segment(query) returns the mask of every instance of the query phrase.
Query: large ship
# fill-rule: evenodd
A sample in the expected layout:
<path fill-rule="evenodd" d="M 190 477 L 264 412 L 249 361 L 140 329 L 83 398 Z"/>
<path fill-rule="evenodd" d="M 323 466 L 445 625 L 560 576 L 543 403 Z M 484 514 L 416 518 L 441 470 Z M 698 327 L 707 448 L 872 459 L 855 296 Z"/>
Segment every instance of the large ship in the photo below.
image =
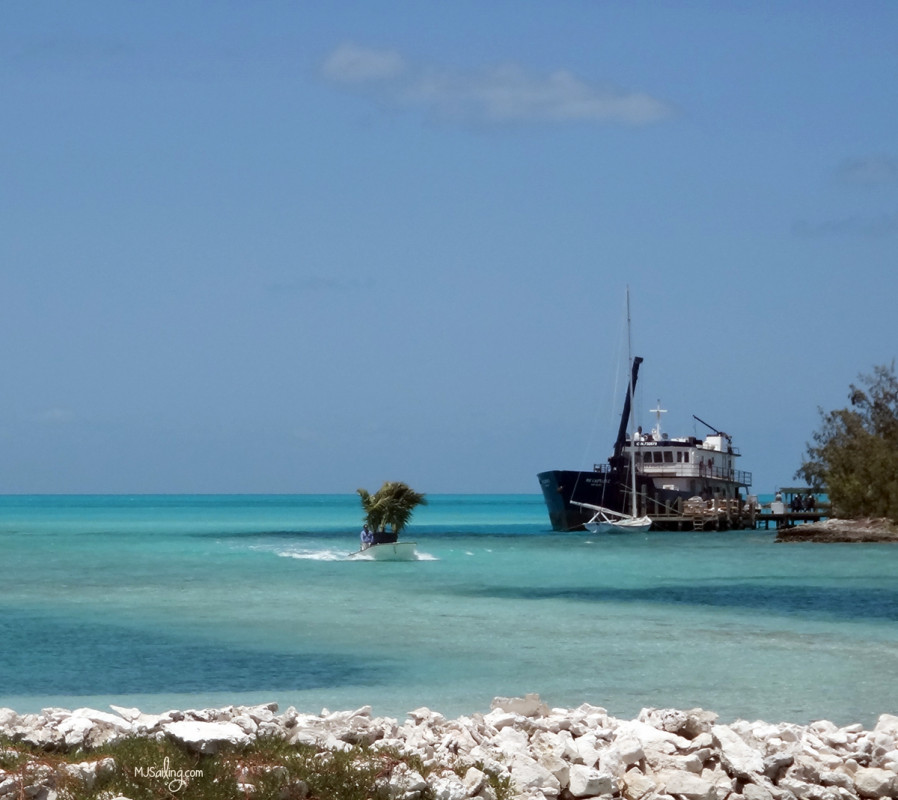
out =
<path fill-rule="evenodd" d="M 685 519 L 723 520 L 730 526 L 741 527 L 743 503 L 752 479 L 751 473 L 737 469 L 738 449 L 733 446 L 731 436 L 693 417 L 712 431 L 703 438 L 692 436 L 673 438 L 661 430 L 661 416 L 665 410 L 656 407 L 657 423 L 649 434 L 640 429 L 627 433 L 633 395 L 642 358 L 637 357 L 632 360 L 631 374 L 617 437 L 608 463 L 596 464 L 592 471 L 550 470 L 538 475 L 553 530 L 569 531 L 582 529 L 594 516 L 594 507 L 601 507 L 625 514 L 652 516 L 652 529 L 679 528 Z"/>

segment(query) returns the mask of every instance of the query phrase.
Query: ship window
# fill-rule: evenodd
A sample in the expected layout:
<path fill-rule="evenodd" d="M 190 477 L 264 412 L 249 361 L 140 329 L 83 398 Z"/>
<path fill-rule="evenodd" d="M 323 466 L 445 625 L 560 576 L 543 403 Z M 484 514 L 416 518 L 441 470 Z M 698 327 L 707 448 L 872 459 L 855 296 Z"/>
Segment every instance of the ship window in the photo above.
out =
<path fill-rule="evenodd" d="M 677 451 L 677 463 L 681 463 L 683 454 L 682 451 Z"/>
<path fill-rule="evenodd" d="M 664 459 L 665 463 L 673 463 L 673 453 L 670 451 L 664 451 Z"/>
<path fill-rule="evenodd" d="M 661 463 L 662 461 L 662 456 L 661 452 L 656 450 L 655 452 L 654 450 L 654 462 L 657 463 Z"/>
<path fill-rule="evenodd" d="M 683 459 L 684 463 L 689 463 L 690 459 L 690 453 L 687 451 L 683 453 Z"/>

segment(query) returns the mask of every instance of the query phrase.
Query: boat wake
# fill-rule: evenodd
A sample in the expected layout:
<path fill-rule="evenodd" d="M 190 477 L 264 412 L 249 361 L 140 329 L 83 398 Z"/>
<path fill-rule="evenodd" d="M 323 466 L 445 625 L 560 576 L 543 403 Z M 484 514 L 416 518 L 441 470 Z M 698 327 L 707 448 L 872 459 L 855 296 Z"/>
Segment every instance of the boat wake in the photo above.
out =
<path fill-rule="evenodd" d="M 304 560 L 332 562 L 337 561 L 374 561 L 374 557 L 356 553 L 351 556 L 345 549 L 326 549 L 322 550 L 304 549 L 275 550 L 276 555 L 280 557 Z M 428 553 L 418 552 L 413 560 L 422 561 L 439 561 L 437 557 Z"/>
<path fill-rule="evenodd" d="M 330 549 L 320 550 L 308 550 L 298 549 L 296 550 L 286 550 L 276 551 L 276 554 L 280 557 L 297 559 L 301 560 L 324 561 L 339 561 L 348 560 L 348 554 L 343 550 Z"/>
<path fill-rule="evenodd" d="M 406 560 L 408 561 L 440 561 L 438 557 L 428 553 L 416 552 L 414 556 Z M 356 552 L 351 557 L 345 560 L 374 562 L 380 560 L 369 554 Z"/>

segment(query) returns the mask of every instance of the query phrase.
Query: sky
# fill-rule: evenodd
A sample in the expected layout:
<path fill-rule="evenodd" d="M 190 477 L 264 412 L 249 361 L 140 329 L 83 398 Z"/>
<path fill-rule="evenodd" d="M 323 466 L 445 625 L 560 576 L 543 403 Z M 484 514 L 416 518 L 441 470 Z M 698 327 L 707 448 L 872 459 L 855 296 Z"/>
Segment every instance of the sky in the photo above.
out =
<path fill-rule="evenodd" d="M 644 358 L 636 394 L 636 422 L 650 428 L 659 401 L 671 436 L 708 433 L 693 415 L 732 435 L 757 494 L 791 484 L 823 410 L 846 406 L 850 384 L 898 351 L 898 4 L 891 2 L 537 2 L 530 0 L 412 2 L 5 0 L 0 3 L 0 493 L 349 493 L 399 479 L 424 493 L 539 493 L 538 471 L 588 468 L 610 456 L 624 394 L 629 290 L 631 352 Z"/>

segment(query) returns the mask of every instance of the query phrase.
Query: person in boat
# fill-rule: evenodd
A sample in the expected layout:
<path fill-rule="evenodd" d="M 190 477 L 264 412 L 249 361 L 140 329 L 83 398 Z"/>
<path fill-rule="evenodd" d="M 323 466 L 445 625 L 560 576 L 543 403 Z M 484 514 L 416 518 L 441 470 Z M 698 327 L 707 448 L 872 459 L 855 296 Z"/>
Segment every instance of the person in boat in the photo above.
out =
<path fill-rule="evenodd" d="M 366 549 L 372 545 L 374 540 L 374 536 L 367 524 L 364 524 L 360 536 L 362 550 Z"/>

